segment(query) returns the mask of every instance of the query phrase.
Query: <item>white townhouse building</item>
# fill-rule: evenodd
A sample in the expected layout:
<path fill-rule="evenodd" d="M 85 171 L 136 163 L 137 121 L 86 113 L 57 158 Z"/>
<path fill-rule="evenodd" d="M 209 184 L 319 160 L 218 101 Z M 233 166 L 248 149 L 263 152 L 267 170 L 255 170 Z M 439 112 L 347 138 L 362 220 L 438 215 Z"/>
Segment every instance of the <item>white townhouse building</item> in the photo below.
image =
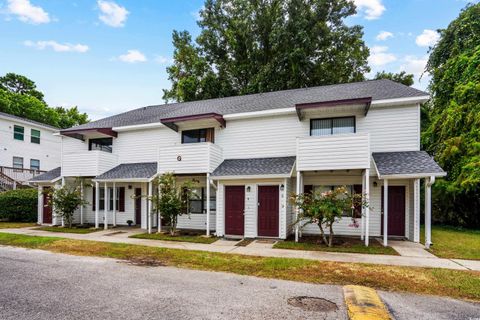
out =
<path fill-rule="evenodd" d="M 53 169 L 60 166 L 61 152 L 61 136 L 55 134 L 60 129 L 45 124 L 16 116 L 0 112 L 0 191 L 8 190 L 25 183 L 33 177 L 39 174 Z"/>
<path fill-rule="evenodd" d="M 75 217 L 76 222 L 100 225 L 125 225 L 129 219 L 142 228 L 152 230 L 159 221 L 149 213 L 151 206 L 143 196 L 153 194 L 152 181 L 159 173 L 172 172 L 182 179 L 198 180 L 197 198 L 190 200 L 190 214 L 179 218 L 179 228 L 198 229 L 223 237 L 267 237 L 283 239 L 295 235 L 319 233 L 318 226 L 310 225 L 300 229 L 292 226 L 297 210 L 288 202 L 289 194 L 317 190 L 328 190 L 337 186 L 346 186 L 352 192 L 364 192 L 370 207 L 356 213 L 359 223 L 355 224 L 348 215 L 335 224 L 335 234 L 361 236 L 368 246 L 369 238 L 384 236 L 385 245 L 388 237 L 400 237 L 420 242 L 420 214 L 424 211 L 426 224 L 426 245 L 430 245 L 431 187 L 437 177 L 447 175 L 426 152 L 420 150 L 420 104 L 430 99 L 426 93 L 388 80 L 374 80 L 362 82 L 316 87 L 182 103 L 148 106 L 61 131 L 62 138 L 62 160 L 59 168 L 32 179 L 39 185 L 40 205 L 43 189 L 80 179 L 84 197 L 89 204 L 79 209 Z M 48 208 L 39 205 L 38 223 L 59 224 Z M 420 181 L 425 183 L 425 209 L 420 208 Z"/>

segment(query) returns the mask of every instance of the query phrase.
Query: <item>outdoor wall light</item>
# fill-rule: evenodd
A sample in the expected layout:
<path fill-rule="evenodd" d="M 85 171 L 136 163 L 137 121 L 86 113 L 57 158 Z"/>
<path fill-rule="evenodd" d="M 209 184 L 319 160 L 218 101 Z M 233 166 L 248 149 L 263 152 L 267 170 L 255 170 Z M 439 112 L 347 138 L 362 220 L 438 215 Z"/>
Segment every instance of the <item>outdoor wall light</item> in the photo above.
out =
<path fill-rule="evenodd" d="M 247 192 L 251 192 L 251 187 L 249 186 L 247 186 L 246 190 Z"/>
<path fill-rule="evenodd" d="M 373 183 L 374 188 L 375 187 L 379 186 L 378 185 L 378 184 L 375 180 Z"/>
<path fill-rule="evenodd" d="M 284 185 L 282 184 L 281 183 L 280 190 L 281 191 L 283 192 L 284 190 Z"/>

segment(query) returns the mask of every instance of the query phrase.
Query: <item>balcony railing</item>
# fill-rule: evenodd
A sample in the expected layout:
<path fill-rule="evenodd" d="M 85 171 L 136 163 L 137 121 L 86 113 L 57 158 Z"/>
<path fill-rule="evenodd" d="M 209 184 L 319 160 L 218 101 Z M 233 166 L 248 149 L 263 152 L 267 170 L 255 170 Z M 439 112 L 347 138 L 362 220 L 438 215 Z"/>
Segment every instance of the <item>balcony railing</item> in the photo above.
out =
<path fill-rule="evenodd" d="M 353 134 L 343 134 L 324 136 L 314 136 L 297 138 L 297 170 L 301 171 L 328 170 L 357 169 L 364 169 L 370 167 L 370 139 L 368 133 L 355 133 Z"/>
<path fill-rule="evenodd" d="M 162 148 L 159 152 L 159 173 L 172 172 L 179 174 L 188 174 L 212 172 L 223 160 L 223 151 L 219 146 L 209 142 L 203 143 L 181 144 L 171 146 L 166 148 Z"/>
<path fill-rule="evenodd" d="M 40 170 L 21 168 L 8 167 L 4 166 L 0 166 L 0 173 L 4 175 L 17 182 L 23 183 L 35 177 L 47 171 Z"/>
<path fill-rule="evenodd" d="M 64 154 L 62 158 L 62 176 L 89 176 L 93 177 L 103 173 L 115 167 L 118 163 L 118 159 L 117 155 L 99 150 L 93 150 L 76 153 Z"/>

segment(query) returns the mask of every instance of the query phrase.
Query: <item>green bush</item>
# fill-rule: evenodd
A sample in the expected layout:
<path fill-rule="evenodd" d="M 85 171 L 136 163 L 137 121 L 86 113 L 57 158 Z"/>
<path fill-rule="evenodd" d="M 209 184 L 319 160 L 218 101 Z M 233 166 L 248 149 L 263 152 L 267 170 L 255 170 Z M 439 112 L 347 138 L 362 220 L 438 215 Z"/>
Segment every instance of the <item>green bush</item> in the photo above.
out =
<path fill-rule="evenodd" d="M 19 189 L 17 190 L 13 190 L 0 193 L 0 219 L 4 220 L 5 219 L 12 222 L 37 222 L 37 201 L 38 195 L 36 189 Z"/>

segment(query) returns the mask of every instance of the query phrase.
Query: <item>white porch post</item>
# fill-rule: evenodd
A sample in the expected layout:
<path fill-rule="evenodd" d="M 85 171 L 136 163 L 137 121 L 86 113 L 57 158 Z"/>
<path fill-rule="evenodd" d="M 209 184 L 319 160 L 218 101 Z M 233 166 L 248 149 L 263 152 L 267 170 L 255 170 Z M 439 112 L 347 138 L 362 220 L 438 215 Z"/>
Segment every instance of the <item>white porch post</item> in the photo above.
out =
<path fill-rule="evenodd" d="M 415 179 L 413 184 L 414 190 L 413 189 L 414 197 L 414 222 L 413 220 L 414 225 L 413 240 L 414 242 L 419 243 L 420 241 L 420 179 Z"/>
<path fill-rule="evenodd" d="M 363 242 L 364 238 L 364 208 L 362 204 L 361 209 L 361 239 Z M 361 203 L 363 204 L 365 200 L 365 171 L 363 171 L 362 178 L 362 192 Z"/>
<path fill-rule="evenodd" d="M 297 222 L 295 225 L 295 242 L 298 242 L 299 238 L 299 226 L 298 219 L 300 207 L 296 206 L 295 213 L 295 222 Z M 296 186 L 296 191 L 297 195 L 301 193 L 301 171 L 297 171 Z"/>
<path fill-rule="evenodd" d="M 61 182 L 61 187 L 63 188 L 65 185 L 65 177 L 62 177 Z M 64 227 L 65 227 L 65 221 L 63 216 L 62 215 L 61 222 L 61 226 Z"/>
<path fill-rule="evenodd" d="M 383 245 L 386 246 L 388 245 L 388 179 L 385 179 L 384 182 L 384 210 L 383 218 L 384 216 L 383 223 Z"/>
<path fill-rule="evenodd" d="M 99 193 L 100 186 L 99 182 L 95 182 L 95 228 L 98 229 L 99 227 L 99 206 L 100 202 L 99 199 L 100 191 Z"/>
<path fill-rule="evenodd" d="M 104 229 L 107 230 L 108 228 L 108 193 L 107 182 L 105 182 L 104 185 Z"/>
<path fill-rule="evenodd" d="M 152 227 L 151 214 L 152 202 L 151 204 L 152 188 L 152 184 L 150 181 L 148 184 L 148 189 L 147 208 L 148 226 L 148 233 L 151 234 L 152 232 Z"/>
<path fill-rule="evenodd" d="M 435 181 L 435 177 L 431 176 L 433 177 L 427 178 L 425 180 L 425 246 L 428 250 L 431 244 L 431 187 Z"/>
<path fill-rule="evenodd" d="M 83 202 L 84 199 L 84 190 L 83 179 L 81 179 L 80 182 L 80 195 Z M 83 219 L 84 207 L 83 203 L 80 207 L 80 224 L 83 225 Z"/>
<path fill-rule="evenodd" d="M 38 224 L 42 224 L 43 222 L 43 196 L 43 187 L 40 185 L 38 185 L 38 192 L 37 211 L 37 222 Z"/>
<path fill-rule="evenodd" d="M 210 173 L 207 173 L 206 178 L 206 195 L 207 199 L 206 206 L 206 215 L 207 213 L 206 220 L 206 235 L 209 236 L 210 236 Z"/>
<path fill-rule="evenodd" d="M 112 216 L 113 214 L 112 220 L 113 226 L 116 227 L 116 204 L 117 196 L 116 191 L 117 191 L 116 187 L 116 183 L 114 181 L 113 183 L 113 209 Z"/>
<path fill-rule="evenodd" d="M 370 169 L 365 169 L 365 200 L 368 205 L 365 208 L 365 246 L 369 246 L 369 232 L 370 212 L 370 206 L 369 208 L 370 200 Z"/>
<path fill-rule="evenodd" d="M 158 220 L 157 225 L 158 231 L 156 232 L 160 233 L 161 231 L 161 213 L 159 210 L 157 218 Z M 158 188 L 157 193 L 158 191 L 158 196 L 160 199 L 161 192 L 161 188 L 159 184 L 158 183 Z"/>

